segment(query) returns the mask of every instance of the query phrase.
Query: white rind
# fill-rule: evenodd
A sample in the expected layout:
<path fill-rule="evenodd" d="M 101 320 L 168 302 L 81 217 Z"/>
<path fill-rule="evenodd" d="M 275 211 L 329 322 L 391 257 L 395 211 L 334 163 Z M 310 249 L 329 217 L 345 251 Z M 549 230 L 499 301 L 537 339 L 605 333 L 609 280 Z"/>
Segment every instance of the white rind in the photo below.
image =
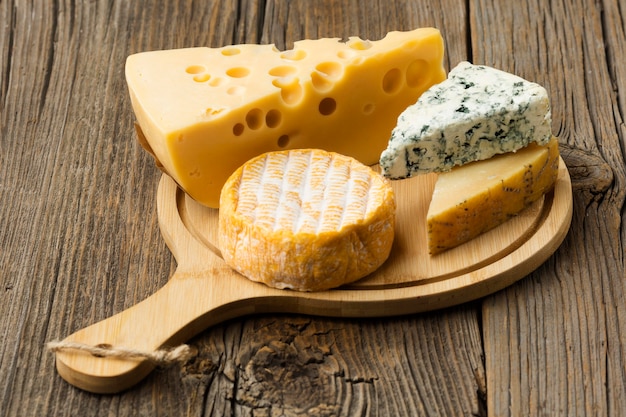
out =
<path fill-rule="evenodd" d="M 228 265 L 253 281 L 259 281 L 276 288 L 289 288 L 304 291 L 317 291 L 336 287 L 357 280 L 376 270 L 389 256 L 394 237 L 395 217 L 395 202 L 393 190 L 388 181 L 373 170 L 350 157 L 317 149 L 272 152 L 263 154 L 247 162 L 228 179 L 221 193 L 219 220 L 219 244 L 223 258 Z"/>

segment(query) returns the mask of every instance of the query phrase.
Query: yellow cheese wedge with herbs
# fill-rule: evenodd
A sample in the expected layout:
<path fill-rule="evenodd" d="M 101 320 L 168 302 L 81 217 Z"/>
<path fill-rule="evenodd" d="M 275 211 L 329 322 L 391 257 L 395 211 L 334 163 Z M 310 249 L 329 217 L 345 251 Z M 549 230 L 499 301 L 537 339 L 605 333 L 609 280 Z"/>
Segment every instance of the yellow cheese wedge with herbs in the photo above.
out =
<path fill-rule="evenodd" d="M 126 77 L 133 109 L 146 144 L 167 173 L 189 194 L 200 203 L 212 207 L 218 207 L 220 191 L 228 176 L 247 160 L 268 151 L 302 148 L 320 148 L 351 156 L 368 165 L 377 163 L 401 112 L 431 86 L 445 79 L 443 64 L 444 45 L 440 32 L 432 27 L 403 32 L 390 32 L 382 40 L 368 41 L 354 37 L 345 42 L 335 39 L 304 40 L 296 42 L 292 50 L 280 51 L 273 45 L 239 45 L 216 48 L 203 47 L 138 53 L 127 57 Z"/>
<path fill-rule="evenodd" d="M 501 224 L 519 213 L 552 189 L 558 173 L 559 157 L 558 142 L 556 138 L 552 138 L 547 145 L 542 146 L 534 143 L 518 151 L 499 155 L 486 160 L 469 163 L 438 175 L 434 191 L 427 215 L 428 248 L 431 254 L 436 254 L 464 243 Z"/>
<path fill-rule="evenodd" d="M 233 173 L 224 186 L 219 213 L 219 246 L 225 262 L 248 278 L 276 288 L 286 288 L 303 291 L 317 291 L 336 287 L 356 280 L 376 270 L 389 256 L 394 238 L 396 204 L 393 189 L 387 180 L 370 168 L 350 157 L 317 149 L 269 152 L 253 158 Z"/>

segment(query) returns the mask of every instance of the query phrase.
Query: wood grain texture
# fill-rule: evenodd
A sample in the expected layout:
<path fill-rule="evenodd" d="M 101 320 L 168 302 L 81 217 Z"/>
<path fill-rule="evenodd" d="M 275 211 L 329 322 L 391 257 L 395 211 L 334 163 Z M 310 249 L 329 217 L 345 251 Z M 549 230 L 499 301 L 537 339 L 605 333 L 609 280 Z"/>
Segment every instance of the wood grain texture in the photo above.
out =
<path fill-rule="evenodd" d="M 243 400 L 247 375 L 239 365 L 266 345 L 285 347 L 282 329 L 300 321 L 298 317 L 278 316 L 267 322 L 250 316 L 201 335 L 195 343 L 203 357 L 205 346 L 220 345 L 218 367 L 203 368 L 198 362 L 154 373 L 138 388 L 116 396 L 94 396 L 72 388 L 55 375 L 52 355 L 44 351 L 44 344 L 138 303 L 161 287 L 176 267 L 159 234 L 154 204 L 159 173 L 149 156 L 135 143 L 133 121 L 123 76 L 125 56 L 138 51 L 198 45 L 218 46 L 242 42 L 274 42 L 281 47 L 304 36 L 359 36 L 376 38 L 387 31 L 423 25 L 439 25 L 445 12 L 402 3 L 316 2 L 312 7 L 304 2 L 173 2 L 92 3 L 80 2 L 1 2 L 2 108 L 1 169 L 2 297 L 0 312 L 3 322 L 0 370 L 4 382 L 0 391 L 0 414 L 13 415 L 185 415 L 223 415 L 225 409 L 237 414 L 296 412 L 300 402 L 260 401 L 267 389 L 260 379 L 255 388 L 257 400 Z M 336 391 L 312 392 L 322 410 L 328 402 L 334 411 L 404 409 L 404 400 L 395 396 L 394 384 L 430 387 L 429 395 L 414 398 L 412 407 L 423 409 L 478 410 L 476 367 L 481 368 L 476 306 L 450 315 L 451 321 L 414 318 L 407 322 L 312 321 L 339 341 L 333 355 L 341 358 Z M 406 366 L 393 373 L 374 358 L 364 357 L 352 347 L 357 335 L 368 343 L 386 339 L 388 334 L 400 335 L 416 321 L 442 332 L 429 346 L 415 347 L 416 335 L 404 345 L 387 344 L 403 366 L 431 356 L 431 346 L 443 352 L 450 343 L 449 333 L 458 336 L 463 360 L 448 363 L 457 373 L 448 377 L 442 372 L 413 375 L 416 370 Z M 441 382 L 455 387 L 460 379 L 467 396 L 431 389 Z M 297 363 L 285 352 L 285 366 L 293 367 Z M 293 387 L 285 385 L 275 394 L 280 398 Z M 404 11 L 401 24 L 396 21 L 396 11 Z M 211 380 L 206 392 L 198 385 Z M 474 348 L 466 349 L 467 339 L 473 340 Z M 198 372 L 190 376 L 186 371 L 195 366 Z"/>
<path fill-rule="evenodd" d="M 626 73 L 616 63 L 624 58 L 623 10 L 610 2 L 570 2 L 529 2 L 525 8 L 500 5 L 494 14 L 500 16 L 485 26 L 483 22 L 493 16 L 486 1 L 476 4 L 471 22 L 474 60 L 511 70 L 544 84 L 552 98 L 554 132 L 562 139 L 562 155 L 571 168 L 574 187 L 574 227 L 555 257 L 527 279 L 495 296 L 487 299 L 483 305 L 484 331 L 489 412 L 496 415 L 618 415 L 626 409 L 624 366 L 626 362 L 624 338 L 624 288 L 626 272 L 624 265 L 624 162 L 623 97 L 617 93 L 624 83 Z"/>
<path fill-rule="evenodd" d="M 114 416 L 229 415 L 303 415 L 306 410 L 325 415 L 560 415 L 618 416 L 626 406 L 626 331 L 624 248 L 625 137 L 624 8 L 618 0 L 525 2 L 467 0 L 458 1 L 223 1 L 165 0 L 128 2 L 0 1 L 0 380 L 0 415 Z M 358 35 L 377 39 L 390 30 L 406 30 L 425 25 L 440 27 L 446 40 L 448 68 L 465 59 L 500 67 L 545 84 L 552 96 L 554 133 L 561 138 L 561 151 L 573 177 L 575 206 L 572 228 L 563 246 L 545 265 L 518 284 L 480 302 L 431 313 L 384 319 L 325 319 L 288 315 L 249 316 L 218 325 L 191 341 L 199 355 L 184 365 L 156 371 L 134 389 L 115 395 L 91 395 L 71 387 L 55 374 L 53 356 L 44 350 L 44 344 L 132 306 L 164 285 L 176 266 L 158 231 L 154 201 L 160 172 L 134 139 L 133 120 L 123 75 L 124 58 L 138 51 L 202 45 L 216 46 L 244 42 L 276 43 L 281 48 L 302 37 Z"/>

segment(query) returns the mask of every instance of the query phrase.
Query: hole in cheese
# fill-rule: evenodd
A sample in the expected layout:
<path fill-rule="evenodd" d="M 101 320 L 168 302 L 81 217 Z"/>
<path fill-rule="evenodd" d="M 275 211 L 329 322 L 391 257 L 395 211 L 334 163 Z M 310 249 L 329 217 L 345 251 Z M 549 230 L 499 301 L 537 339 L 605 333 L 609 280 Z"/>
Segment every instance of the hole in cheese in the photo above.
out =
<path fill-rule="evenodd" d="M 253 130 L 259 129 L 263 123 L 263 114 L 262 110 L 258 108 L 254 108 L 249 111 L 246 116 L 246 123 L 249 128 Z"/>
<path fill-rule="evenodd" d="M 337 56 L 341 59 L 348 59 L 352 58 L 357 55 L 357 52 L 353 50 L 341 50 L 337 52 Z"/>
<path fill-rule="evenodd" d="M 343 68 L 342 65 L 336 62 L 325 62 L 317 65 L 316 70 L 327 77 L 333 79 L 337 79 L 341 77 Z"/>
<path fill-rule="evenodd" d="M 304 59 L 307 55 L 305 51 L 300 49 L 296 50 L 291 50 L 285 51 L 279 55 L 283 59 L 294 61 L 298 61 Z"/>
<path fill-rule="evenodd" d="M 272 81 L 272 84 L 277 87 L 281 90 L 281 98 L 286 105 L 292 105 L 298 103 L 302 98 L 304 94 L 304 91 L 297 78 L 286 79 L 280 78 L 282 79 L 276 79 Z"/>
<path fill-rule="evenodd" d="M 229 48 L 225 48 L 221 51 L 222 55 L 226 56 L 230 56 L 239 54 L 241 52 L 239 48 L 231 47 L 227 47 Z"/>
<path fill-rule="evenodd" d="M 406 81 L 408 86 L 413 88 L 423 86 L 428 80 L 426 77 L 428 70 L 429 65 L 426 61 L 418 59 L 410 63 L 407 69 L 406 74 Z"/>
<path fill-rule="evenodd" d="M 223 83 L 223 79 L 218 77 L 219 78 L 213 78 L 209 83 L 210 86 L 216 87 L 222 84 Z"/>
<path fill-rule="evenodd" d="M 375 104 L 371 103 L 366 103 L 363 107 L 362 112 L 364 113 L 362 114 L 368 115 L 374 112 L 375 108 Z"/>
<path fill-rule="evenodd" d="M 323 75 L 318 72 L 313 72 L 311 75 L 311 81 L 314 89 L 318 91 L 323 92 L 327 91 L 331 89 L 334 83 Z"/>
<path fill-rule="evenodd" d="M 282 114 L 279 110 L 273 109 L 268 111 L 265 117 L 265 122 L 266 126 L 270 128 L 274 128 L 278 126 L 281 122 Z"/>
<path fill-rule="evenodd" d="M 236 136 L 240 136 L 244 131 L 244 125 L 240 123 L 238 123 L 233 126 L 233 134 Z"/>
<path fill-rule="evenodd" d="M 287 146 L 290 140 L 290 139 L 288 135 L 282 135 L 278 138 L 277 143 L 278 147 L 283 148 Z"/>
<path fill-rule="evenodd" d="M 314 72 L 311 74 L 311 78 L 313 86 L 316 90 L 321 91 L 327 91 L 331 89 L 334 84 L 334 80 L 341 78 L 343 68 L 341 64 L 334 62 L 325 62 L 317 65 Z"/>
<path fill-rule="evenodd" d="M 242 86 L 232 86 L 227 90 L 227 94 L 232 95 L 243 95 L 245 91 L 245 88 Z"/>
<path fill-rule="evenodd" d="M 347 46 L 348 46 L 353 49 L 358 50 L 365 50 L 369 49 L 372 45 L 370 41 L 364 40 L 357 38 L 353 38 L 355 39 L 351 39 L 347 42 Z"/>
<path fill-rule="evenodd" d="M 383 82 L 382 85 L 383 89 L 386 93 L 391 94 L 397 92 L 401 86 L 402 80 L 402 73 L 397 67 L 388 71 L 383 78 Z"/>
<path fill-rule="evenodd" d="M 213 116 L 214 116 L 224 111 L 224 108 L 220 108 L 216 109 L 212 108 L 207 108 L 205 111 L 205 115 L 210 117 Z"/>
<path fill-rule="evenodd" d="M 235 67 L 227 70 L 226 73 L 229 77 L 236 78 L 242 78 L 248 76 L 250 72 L 249 68 L 243 67 Z"/>
<path fill-rule="evenodd" d="M 185 70 L 188 74 L 199 74 L 207 71 L 206 67 L 205 67 L 201 65 L 190 65 L 192 66 L 188 66 Z"/>
<path fill-rule="evenodd" d="M 330 97 L 329 97 L 322 99 L 319 105 L 319 110 L 320 114 L 326 116 L 330 115 L 335 112 L 336 108 L 336 100 Z"/>
<path fill-rule="evenodd" d="M 277 77 L 287 77 L 293 75 L 298 71 L 296 67 L 290 66 L 284 65 L 286 66 L 281 66 L 275 67 L 269 70 L 269 75 Z"/>
<path fill-rule="evenodd" d="M 209 80 L 210 79 L 210 75 L 208 73 L 204 73 L 204 74 L 195 75 L 193 78 L 194 81 L 199 82 L 205 82 Z"/>

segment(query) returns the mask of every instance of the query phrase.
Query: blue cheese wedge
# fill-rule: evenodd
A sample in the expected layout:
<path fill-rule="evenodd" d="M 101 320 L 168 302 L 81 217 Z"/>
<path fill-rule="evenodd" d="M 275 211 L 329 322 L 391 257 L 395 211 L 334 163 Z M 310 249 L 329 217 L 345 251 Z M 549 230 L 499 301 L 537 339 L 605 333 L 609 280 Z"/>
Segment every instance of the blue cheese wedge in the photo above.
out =
<path fill-rule="evenodd" d="M 543 146 L 551 140 L 551 112 L 547 91 L 541 86 L 509 73 L 489 67 L 463 62 L 449 72 L 448 79 L 432 87 L 421 95 L 416 103 L 408 107 L 400 116 L 386 149 L 381 155 L 380 162 L 382 175 L 392 179 L 400 179 L 431 172 L 444 172 L 469 162 L 487 159 L 495 155 L 515 151 L 535 142 Z"/>

